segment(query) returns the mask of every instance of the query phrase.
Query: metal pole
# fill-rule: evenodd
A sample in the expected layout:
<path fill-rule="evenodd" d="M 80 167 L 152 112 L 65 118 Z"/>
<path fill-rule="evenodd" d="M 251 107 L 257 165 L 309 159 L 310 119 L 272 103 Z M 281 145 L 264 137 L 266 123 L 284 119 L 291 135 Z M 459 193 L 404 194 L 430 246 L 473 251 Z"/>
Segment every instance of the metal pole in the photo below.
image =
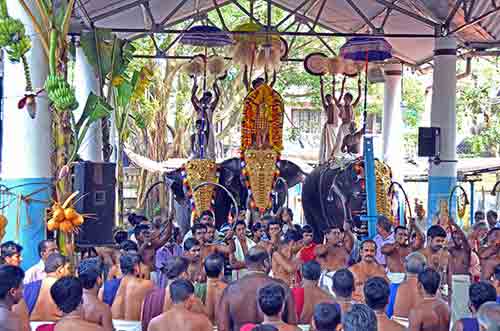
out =
<path fill-rule="evenodd" d="M 471 226 L 473 225 L 474 221 L 474 215 L 475 211 L 474 209 L 475 189 L 475 185 L 474 181 L 471 181 L 470 184 L 470 222 Z"/>
<path fill-rule="evenodd" d="M 369 136 L 364 136 L 364 146 L 363 150 L 364 158 L 364 165 L 366 185 L 367 199 L 367 214 L 366 218 L 368 223 L 368 232 L 369 238 L 373 238 L 376 233 L 376 224 L 378 215 L 376 207 L 376 188 L 375 165 L 374 150 L 373 141 L 373 137 Z"/>

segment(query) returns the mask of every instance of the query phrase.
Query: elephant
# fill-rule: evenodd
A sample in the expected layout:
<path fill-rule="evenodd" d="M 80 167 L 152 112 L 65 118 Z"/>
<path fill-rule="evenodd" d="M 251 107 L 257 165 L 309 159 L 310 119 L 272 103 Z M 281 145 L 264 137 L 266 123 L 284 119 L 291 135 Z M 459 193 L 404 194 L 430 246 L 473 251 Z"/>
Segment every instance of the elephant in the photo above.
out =
<path fill-rule="evenodd" d="M 249 195 L 242 172 L 241 160 L 238 158 L 230 158 L 218 164 L 219 177 L 218 178 L 219 184 L 223 186 L 231 192 L 238 204 L 239 209 L 246 209 L 248 205 Z M 276 181 L 274 188 L 272 209 L 275 213 L 285 203 L 287 196 L 287 189 L 292 187 L 303 181 L 307 174 L 298 166 L 293 162 L 286 160 L 279 160 L 278 165 L 281 179 Z M 164 181 L 170 188 L 178 205 L 183 206 L 180 208 L 189 208 L 188 200 L 183 183 L 183 171 L 181 168 L 164 173 Z M 215 206 L 214 210 L 215 214 L 216 226 L 219 227 L 227 222 L 227 217 L 231 210 L 232 200 L 224 190 L 217 187 L 215 190 Z M 189 223 L 188 219 L 181 220 L 177 219 L 177 221 L 187 227 Z M 182 213 L 186 215 L 190 213 Z"/>
<path fill-rule="evenodd" d="M 367 212 L 366 197 L 364 177 L 362 176 L 363 162 L 359 160 L 350 162 L 342 166 L 326 163 L 320 165 L 313 170 L 306 178 L 302 188 L 302 203 L 306 222 L 313 227 L 314 233 L 314 240 L 317 242 L 322 242 L 323 234 L 328 227 L 335 226 L 343 226 L 344 221 L 352 221 L 359 226 L 359 217 Z"/>

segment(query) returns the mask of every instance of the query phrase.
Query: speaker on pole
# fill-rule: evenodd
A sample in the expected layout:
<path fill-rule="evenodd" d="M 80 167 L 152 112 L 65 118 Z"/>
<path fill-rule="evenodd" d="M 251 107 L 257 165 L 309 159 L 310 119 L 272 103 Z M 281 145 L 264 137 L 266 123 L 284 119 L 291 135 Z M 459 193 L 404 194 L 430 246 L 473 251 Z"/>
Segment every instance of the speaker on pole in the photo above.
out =
<path fill-rule="evenodd" d="M 79 232 L 76 236 L 76 244 L 80 247 L 86 247 L 110 245 L 114 244 L 113 234 L 114 226 L 115 204 L 115 163 L 97 163 L 85 161 L 77 163 L 74 168 L 73 191 L 79 191 L 83 197 L 76 203 L 75 208 L 79 213 L 90 214 L 92 218 L 88 218 L 81 227 Z"/>
<path fill-rule="evenodd" d="M 440 153 L 440 127 L 419 127 L 418 142 L 418 157 L 439 157 Z"/>

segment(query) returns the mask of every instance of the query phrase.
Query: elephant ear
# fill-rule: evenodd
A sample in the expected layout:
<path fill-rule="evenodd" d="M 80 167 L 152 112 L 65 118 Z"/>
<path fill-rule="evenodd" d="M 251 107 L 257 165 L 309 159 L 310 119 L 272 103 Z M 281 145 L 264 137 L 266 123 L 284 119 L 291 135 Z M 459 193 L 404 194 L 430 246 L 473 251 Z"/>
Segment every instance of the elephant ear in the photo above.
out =
<path fill-rule="evenodd" d="M 294 163 L 290 161 L 284 160 L 279 160 L 279 166 L 280 176 L 287 182 L 288 188 L 292 188 L 299 183 L 304 181 L 304 180 L 307 175 L 299 166 Z M 282 188 L 282 182 L 277 182 L 277 189 Z"/>
<path fill-rule="evenodd" d="M 174 195 L 174 198 L 179 202 L 180 202 L 186 199 L 186 196 L 184 190 L 182 171 L 181 169 L 177 169 L 172 171 L 164 173 L 164 179 L 167 184 L 171 189 Z"/>
<path fill-rule="evenodd" d="M 219 166 L 219 183 L 228 189 L 235 197 L 238 201 L 240 207 L 245 205 L 248 194 L 247 189 L 243 182 L 241 178 L 241 160 L 238 158 L 232 158 L 222 162 Z"/>

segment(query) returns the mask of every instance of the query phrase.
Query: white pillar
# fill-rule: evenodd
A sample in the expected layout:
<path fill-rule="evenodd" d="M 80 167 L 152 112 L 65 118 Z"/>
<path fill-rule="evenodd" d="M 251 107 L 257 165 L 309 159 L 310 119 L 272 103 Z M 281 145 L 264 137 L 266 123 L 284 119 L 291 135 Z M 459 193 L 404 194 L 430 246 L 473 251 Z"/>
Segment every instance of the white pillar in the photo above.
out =
<path fill-rule="evenodd" d="M 435 44 L 433 82 L 431 116 L 431 127 L 441 127 L 440 148 L 440 156 L 441 160 L 452 161 L 457 160 L 456 149 L 456 66 L 457 59 L 456 52 L 457 43 L 455 38 L 437 38 Z M 429 169 L 429 178 L 428 211 L 429 221 L 439 210 L 439 205 L 442 200 L 447 201 L 450 192 L 456 182 L 457 170 L 457 164 L 454 162 L 443 162 L 438 165 L 431 163 Z"/>
<path fill-rule="evenodd" d="M 22 199 L 9 205 L 4 211 L 8 220 L 7 231 L 4 241 L 11 240 L 17 241 L 24 247 L 23 254 L 23 268 L 29 267 L 39 260 L 36 248 L 37 243 L 45 237 L 44 212 L 50 201 L 51 179 L 51 157 L 53 145 L 51 130 L 51 114 L 48 108 L 48 100 L 45 92 L 36 98 L 37 107 L 36 118 L 32 120 L 26 109 L 18 109 L 17 103 L 24 96 L 26 87 L 22 64 L 13 64 L 4 56 L 3 136 L 1 177 L 3 185 L 11 188 L 10 192 L 19 197 L 24 196 L 30 196 L 31 200 Z M 31 37 L 32 47 L 26 56 L 31 72 L 33 86 L 35 90 L 43 87 L 48 73 L 48 61 L 41 44 L 38 33 L 34 29 L 31 20 L 18 1 L 7 1 L 9 15 L 24 22 L 27 34 Z M 28 2 L 29 7 L 36 12 L 36 7 L 33 2 Z M 18 215 L 20 222 L 16 221 Z"/>
<path fill-rule="evenodd" d="M 384 86 L 384 102 L 383 125 L 383 160 L 392 168 L 394 180 L 401 182 L 402 176 L 401 170 L 403 166 L 403 123 L 401 104 L 402 97 L 401 90 L 402 68 L 401 64 L 388 64 L 384 66 L 385 83 Z"/>
<path fill-rule="evenodd" d="M 75 112 L 75 116 L 77 120 L 81 115 L 84 109 L 88 95 L 92 92 L 98 95 L 99 87 L 96 75 L 92 67 L 89 63 L 82 48 L 78 46 L 76 49 L 75 74 L 75 87 L 76 97 L 79 103 L 79 107 Z M 96 162 L 102 162 L 102 139 L 101 122 L 99 121 L 90 126 L 80 148 L 79 155 L 84 160 Z"/>

